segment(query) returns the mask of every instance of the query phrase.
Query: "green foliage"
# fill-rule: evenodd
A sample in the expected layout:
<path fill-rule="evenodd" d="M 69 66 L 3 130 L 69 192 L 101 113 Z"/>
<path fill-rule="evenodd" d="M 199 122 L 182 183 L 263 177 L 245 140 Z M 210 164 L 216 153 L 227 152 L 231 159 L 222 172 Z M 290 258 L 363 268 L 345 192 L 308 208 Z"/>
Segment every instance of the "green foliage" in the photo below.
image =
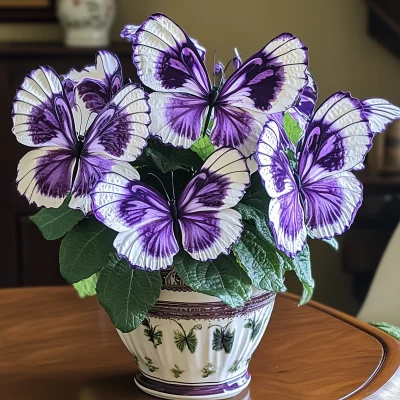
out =
<path fill-rule="evenodd" d="M 148 357 L 145 357 L 146 362 L 145 364 L 150 372 L 154 372 L 160 369 L 156 365 L 155 366 L 153 360 Z"/>
<path fill-rule="evenodd" d="M 233 247 L 233 251 L 239 263 L 247 273 L 255 287 L 259 289 L 276 292 L 281 292 L 286 291 L 283 277 L 284 273 L 283 266 L 283 261 L 274 246 L 263 238 L 253 226 L 248 223 L 244 223 L 244 231 L 241 240 Z"/>
<path fill-rule="evenodd" d="M 382 322 L 378 322 L 376 323 L 369 323 L 373 326 L 381 330 L 390 335 L 396 339 L 400 341 L 400 327 L 395 326 L 388 323 Z"/>
<path fill-rule="evenodd" d="M 68 204 L 70 200 L 70 196 L 69 196 L 59 208 L 42 208 L 40 211 L 30 218 L 38 227 L 46 240 L 54 240 L 62 237 L 81 220 L 85 217 L 81 211 L 69 208 Z"/>
<path fill-rule="evenodd" d="M 284 115 L 283 122 L 285 132 L 288 137 L 295 146 L 296 146 L 302 134 L 302 130 L 296 121 L 290 114 L 290 113 L 286 112 Z"/>
<path fill-rule="evenodd" d="M 188 170 L 197 170 L 202 164 L 202 159 L 190 151 L 170 146 L 166 146 L 156 141 L 151 141 L 144 151 L 145 154 L 151 162 L 147 162 L 142 158 L 143 162 L 151 166 L 155 167 L 163 173 L 174 171 L 181 169 Z"/>
<path fill-rule="evenodd" d="M 116 236 L 115 232 L 98 221 L 94 219 L 84 219 L 72 228 L 64 238 L 61 244 L 59 257 L 61 274 L 70 283 L 75 283 L 90 277 L 101 269 L 106 261 L 109 254 L 114 252 L 113 241 Z"/>
<path fill-rule="evenodd" d="M 179 330 L 174 330 L 174 341 L 178 349 L 182 352 L 187 347 L 189 351 L 193 354 L 197 348 L 198 340 L 195 331 L 202 329 L 202 325 L 198 324 L 194 325 L 187 334 L 182 325 L 178 321 L 172 320 L 179 326 Z"/>
<path fill-rule="evenodd" d="M 128 262 L 113 255 L 101 271 L 97 285 L 97 292 L 99 301 L 105 309 L 109 315 L 116 328 L 125 333 L 129 332 L 137 328 L 144 320 L 148 312 L 153 306 L 159 297 L 161 289 L 161 275 L 157 272 L 150 272 L 130 268 Z"/>
<path fill-rule="evenodd" d="M 287 258 L 287 262 L 285 262 L 285 269 L 294 271 L 301 282 L 303 286 L 303 292 L 302 297 L 300 301 L 300 305 L 304 305 L 311 299 L 315 285 L 312 277 L 311 270 L 311 266 L 310 253 L 308 244 L 306 244 L 301 252 L 292 260 Z"/>
<path fill-rule="evenodd" d="M 174 265 L 179 275 L 185 283 L 195 291 L 209 295 L 218 297 L 229 306 L 234 308 L 243 306 L 245 302 L 249 300 L 252 292 L 251 287 L 251 281 L 244 271 L 235 261 L 233 257 L 221 255 L 217 260 L 206 262 L 202 262 L 195 260 L 184 251 L 175 257 L 174 261 Z"/>
<path fill-rule="evenodd" d="M 162 331 L 157 329 L 159 325 L 155 325 L 155 326 L 151 325 L 149 319 L 145 318 L 142 323 L 142 324 L 145 328 L 144 330 L 144 334 L 153 345 L 155 349 L 160 345 L 162 344 L 162 339 L 163 335 Z"/>
<path fill-rule="evenodd" d="M 181 369 L 180 370 L 179 366 L 176 365 L 178 364 L 174 364 L 174 368 L 171 369 L 171 371 L 173 375 L 176 379 L 181 377 L 181 375 L 186 371 Z"/>
<path fill-rule="evenodd" d="M 88 296 L 92 296 L 96 295 L 96 287 L 98 279 L 99 274 L 97 273 L 94 274 L 88 278 L 82 280 L 73 284 L 73 286 L 77 292 L 79 296 L 79 297 L 84 298 Z"/>
<path fill-rule="evenodd" d="M 219 351 L 224 350 L 227 354 L 231 353 L 233 346 L 235 335 L 235 330 L 231 330 L 228 328 L 231 323 L 230 321 L 225 327 L 218 325 L 209 325 L 211 326 L 208 328 L 217 327 L 213 333 L 212 349 L 215 351 Z"/>
<path fill-rule="evenodd" d="M 193 144 L 190 149 L 194 152 L 203 160 L 207 159 L 208 156 L 214 152 L 214 147 L 210 141 L 210 137 L 207 135 L 203 136 L 202 136 L 194 143 Z"/>

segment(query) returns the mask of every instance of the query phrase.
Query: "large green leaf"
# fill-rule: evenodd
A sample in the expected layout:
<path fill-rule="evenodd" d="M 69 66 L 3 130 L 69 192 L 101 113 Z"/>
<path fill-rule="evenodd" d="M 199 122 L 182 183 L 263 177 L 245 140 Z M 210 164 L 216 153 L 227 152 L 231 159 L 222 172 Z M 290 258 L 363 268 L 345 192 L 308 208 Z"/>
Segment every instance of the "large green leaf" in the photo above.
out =
<path fill-rule="evenodd" d="M 88 296 L 92 296 L 96 295 L 96 287 L 98 279 L 99 274 L 95 273 L 90 277 L 73 284 L 73 285 L 79 296 L 79 297 L 84 298 Z"/>
<path fill-rule="evenodd" d="M 70 283 L 76 283 L 91 276 L 100 270 L 108 260 L 108 255 L 114 251 L 113 242 L 117 233 L 104 225 L 95 219 L 85 219 L 80 222 L 66 235 L 61 244 L 59 257 L 61 274 Z"/>
<path fill-rule="evenodd" d="M 231 307 L 239 307 L 243 306 L 245 302 L 249 300 L 252 292 L 251 287 L 251 281 L 244 271 L 235 261 L 233 257 L 225 256 L 220 256 L 216 261 L 202 262 L 195 260 L 185 253 L 179 253 L 174 260 L 174 265 L 179 275 L 187 285 L 195 291 L 218 297 L 224 302 Z"/>
<path fill-rule="evenodd" d="M 398 327 L 388 323 L 382 322 L 373 323 L 371 322 L 370 324 L 375 327 L 381 330 L 390 335 L 396 339 L 400 341 L 400 327 Z"/>
<path fill-rule="evenodd" d="M 259 235 L 266 241 L 271 245 L 274 246 L 275 242 L 272 234 L 269 227 L 268 222 L 267 216 L 257 208 L 253 205 L 249 205 L 244 203 L 239 203 L 235 208 L 241 215 L 243 220 L 248 222 L 252 221 Z"/>
<path fill-rule="evenodd" d="M 191 151 L 164 145 L 155 141 L 150 141 L 148 147 L 145 148 L 145 153 L 152 161 L 155 167 L 164 173 L 181 169 L 197 169 L 201 166 L 202 162 L 201 158 L 191 152 Z"/>
<path fill-rule="evenodd" d="M 301 282 L 303 286 L 303 292 L 302 297 L 300 301 L 300 305 L 306 304 L 310 300 L 312 296 L 315 285 L 314 279 L 312 277 L 311 267 L 310 252 L 308 244 L 306 244 L 303 249 L 293 260 L 287 259 L 288 260 L 285 264 L 285 269 L 294 271 Z"/>
<path fill-rule="evenodd" d="M 283 277 L 284 273 L 283 266 L 283 260 L 275 247 L 270 243 L 262 238 L 254 227 L 245 222 L 241 240 L 233 247 L 233 251 L 238 261 L 247 273 L 255 287 L 264 290 L 276 292 L 281 292 L 286 291 Z"/>
<path fill-rule="evenodd" d="M 290 114 L 290 113 L 286 112 L 284 115 L 283 121 L 285 133 L 294 145 L 298 145 L 297 144 L 302 134 L 302 130 L 298 123 L 296 121 Z"/>
<path fill-rule="evenodd" d="M 101 270 L 97 286 L 97 292 L 99 301 L 109 315 L 116 328 L 125 333 L 127 333 L 137 328 L 143 321 L 159 297 L 161 289 L 161 275 L 157 272 L 150 272 L 131 268 L 126 260 L 120 259 L 114 255 L 109 260 L 105 267 Z"/>
<path fill-rule="evenodd" d="M 42 208 L 40 211 L 30 218 L 38 227 L 42 233 L 45 239 L 50 240 L 58 239 L 65 235 L 68 231 L 84 218 L 84 214 L 80 210 L 71 209 L 68 205 L 70 199 L 69 196 L 59 208 Z"/>

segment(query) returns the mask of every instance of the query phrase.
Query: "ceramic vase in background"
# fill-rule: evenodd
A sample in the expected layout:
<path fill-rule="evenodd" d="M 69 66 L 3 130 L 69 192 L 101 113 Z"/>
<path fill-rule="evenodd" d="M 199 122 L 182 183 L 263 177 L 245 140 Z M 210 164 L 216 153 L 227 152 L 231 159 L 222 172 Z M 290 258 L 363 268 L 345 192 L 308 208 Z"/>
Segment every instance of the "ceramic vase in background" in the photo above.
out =
<path fill-rule="evenodd" d="M 115 0 L 57 0 L 57 16 L 64 29 L 64 41 L 66 46 L 73 47 L 93 47 L 97 48 L 109 46 L 110 40 L 110 29 L 115 17 Z"/>
<path fill-rule="evenodd" d="M 261 340 L 268 324 L 275 301 L 275 294 L 253 290 L 253 297 L 242 308 L 234 309 L 222 303 L 220 299 L 191 291 L 179 278 L 174 270 L 163 275 L 163 285 L 160 298 L 141 326 L 129 333 L 119 333 L 122 340 L 133 356 L 134 361 L 138 364 L 139 371 L 135 377 L 135 383 L 143 391 L 154 396 L 166 399 L 194 400 L 199 399 L 226 399 L 236 395 L 245 389 L 251 380 L 248 368 L 251 357 Z"/>

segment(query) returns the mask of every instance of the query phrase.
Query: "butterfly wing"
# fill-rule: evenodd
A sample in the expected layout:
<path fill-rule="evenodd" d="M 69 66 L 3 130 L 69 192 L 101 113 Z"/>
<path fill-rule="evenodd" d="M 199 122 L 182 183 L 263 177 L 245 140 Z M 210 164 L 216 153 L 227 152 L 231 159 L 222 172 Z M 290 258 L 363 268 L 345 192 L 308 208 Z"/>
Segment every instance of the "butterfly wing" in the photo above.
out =
<path fill-rule="evenodd" d="M 150 105 L 152 109 L 153 121 L 150 127 L 151 134 L 157 137 L 162 141 L 176 146 L 188 148 L 199 137 L 201 124 L 208 107 L 208 97 L 211 90 L 209 78 L 202 59 L 203 53 L 199 53 L 198 48 L 180 27 L 167 17 L 161 14 L 153 14 L 139 27 L 131 37 L 133 52 L 133 60 L 137 68 L 138 74 L 142 82 L 156 92 L 150 95 Z"/>
<path fill-rule="evenodd" d="M 396 106 L 383 99 L 375 98 L 370 99 L 366 99 L 361 102 L 364 113 L 367 117 L 369 122 L 371 131 L 374 135 L 381 132 L 385 129 L 387 125 L 397 119 L 400 119 L 400 108 Z"/>
<path fill-rule="evenodd" d="M 265 126 L 263 131 L 257 144 L 255 156 L 257 162 L 259 166 L 259 172 L 265 188 L 269 196 L 272 198 L 269 207 L 269 223 L 278 248 L 283 251 L 290 257 L 294 257 L 297 253 L 301 251 L 306 241 L 307 234 L 304 219 L 304 213 L 301 202 L 299 190 L 280 139 L 281 135 L 280 128 L 275 121 L 269 121 Z"/>
<path fill-rule="evenodd" d="M 240 200 L 250 182 L 250 176 L 244 156 L 237 149 L 227 148 L 221 148 L 213 153 L 205 162 L 199 172 L 188 184 L 182 193 L 178 201 L 178 219 L 182 233 L 183 248 L 195 259 L 205 261 L 217 258 L 221 253 L 228 254 L 231 246 L 239 239 L 243 228 L 240 214 L 232 209 Z"/>
<path fill-rule="evenodd" d="M 157 270 L 166 268 L 172 265 L 174 255 L 178 253 L 179 247 L 173 232 L 173 223 L 168 204 L 160 194 L 150 187 L 137 180 L 139 176 L 136 170 L 119 167 L 103 175 L 102 179 L 97 183 L 91 194 L 93 205 L 93 211 L 97 219 L 115 231 L 119 232 L 114 242 L 114 246 L 121 257 L 126 258 L 133 267 L 149 270 Z"/>
<path fill-rule="evenodd" d="M 73 69 L 68 74 L 64 76 L 63 84 L 66 93 L 70 101 L 71 107 L 77 104 L 76 96 L 80 99 L 88 111 L 98 114 L 118 91 L 120 90 L 123 84 L 122 68 L 118 58 L 115 54 L 104 50 L 97 53 L 95 65 L 87 67 L 79 72 Z"/>
<path fill-rule="evenodd" d="M 242 151 L 245 156 L 252 154 L 266 118 L 266 114 L 282 112 L 294 103 L 307 82 L 305 73 L 308 61 L 307 49 L 303 43 L 291 34 L 283 34 L 274 39 L 240 66 L 225 83 L 215 104 L 215 120 L 211 136 L 211 140 L 216 147 L 226 146 L 235 141 L 235 147 Z"/>
<path fill-rule="evenodd" d="M 129 84 L 119 91 L 97 116 L 87 131 L 73 188 L 73 195 L 71 200 L 70 207 L 79 208 L 86 213 L 90 210 L 91 203 L 89 194 L 94 185 L 104 172 L 108 171 L 115 165 L 122 161 L 134 161 L 141 153 L 147 142 L 148 133 L 148 126 L 150 122 L 149 114 L 150 110 L 147 99 L 147 94 L 135 84 Z"/>
<path fill-rule="evenodd" d="M 53 207 L 59 207 L 71 190 L 73 169 L 75 165 L 75 150 L 77 142 L 72 114 L 59 77 L 50 67 L 39 67 L 26 76 L 22 84 L 18 89 L 14 99 L 12 112 L 13 124 L 13 132 L 19 142 L 31 147 L 41 147 L 26 154 L 21 160 L 18 166 L 17 187 L 18 191 L 27 198 L 30 203 L 34 203 L 38 206 Z"/>

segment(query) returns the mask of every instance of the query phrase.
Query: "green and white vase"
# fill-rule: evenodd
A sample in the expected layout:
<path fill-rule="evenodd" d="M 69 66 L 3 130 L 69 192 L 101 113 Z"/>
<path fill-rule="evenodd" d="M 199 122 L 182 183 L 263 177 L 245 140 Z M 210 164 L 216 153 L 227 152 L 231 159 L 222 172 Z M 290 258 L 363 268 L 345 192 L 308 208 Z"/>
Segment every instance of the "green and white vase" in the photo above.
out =
<path fill-rule="evenodd" d="M 221 302 L 218 298 L 194 292 L 184 285 L 172 269 L 163 278 L 163 286 L 160 298 L 141 326 L 134 331 L 126 334 L 119 332 L 121 338 L 138 365 L 139 371 L 135 378 L 136 385 L 146 393 L 165 399 L 225 399 L 236 395 L 247 387 L 251 378 L 248 372 L 248 366 L 252 355 L 263 336 L 271 315 L 276 294 L 254 290 L 251 300 L 240 309 L 233 309 Z"/>

